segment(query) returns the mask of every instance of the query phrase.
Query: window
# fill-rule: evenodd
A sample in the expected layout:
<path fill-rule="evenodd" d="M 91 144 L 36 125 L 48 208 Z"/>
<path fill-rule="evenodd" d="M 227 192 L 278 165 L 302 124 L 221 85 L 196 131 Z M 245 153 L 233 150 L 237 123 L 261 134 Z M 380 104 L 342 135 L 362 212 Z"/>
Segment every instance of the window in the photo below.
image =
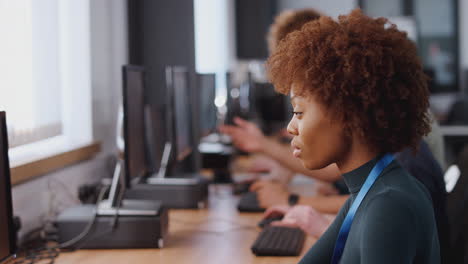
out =
<path fill-rule="evenodd" d="M 229 1 L 209 0 L 194 0 L 194 14 L 195 36 L 195 47 L 196 71 L 200 73 L 216 73 L 216 104 L 218 107 L 224 104 L 227 99 L 226 76 L 229 66 L 229 50 L 230 46 L 229 41 L 229 33 L 228 26 L 229 9 L 231 5 Z"/>
<path fill-rule="evenodd" d="M 10 159 L 13 166 L 39 159 L 90 143 L 92 139 L 91 120 L 91 88 L 89 0 L 40 0 L 0 0 L 0 110 L 6 111 L 10 149 Z"/>

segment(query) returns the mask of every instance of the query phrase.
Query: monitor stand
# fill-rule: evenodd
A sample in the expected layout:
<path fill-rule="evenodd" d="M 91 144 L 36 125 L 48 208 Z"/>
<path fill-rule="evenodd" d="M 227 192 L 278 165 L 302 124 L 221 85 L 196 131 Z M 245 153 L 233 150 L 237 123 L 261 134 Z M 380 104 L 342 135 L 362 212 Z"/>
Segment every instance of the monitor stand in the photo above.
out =
<path fill-rule="evenodd" d="M 120 161 L 118 162 L 115 169 L 109 194 L 109 198 L 100 202 L 96 205 L 81 205 L 67 209 L 58 216 L 56 222 L 58 230 L 58 243 L 64 245 L 63 248 L 72 248 L 76 246 L 80 248 L 162 248 L 168 232 L 168 210 L 160 201 L 146 200 L 135 200 L 121 199 L 125 190 L 121 169 Z M 89 225 L 92 225 L 85 236 L 74 243 L 68 243 L 69 241 L 76 240 Z"/>
<path fill-rule="evenodd" d="M 213 183 L 231 183 L 232 181 L 231 175 L 229 169 L 229 165 L 232 157 L 235 151 L 233 147 L 230 144 L 229 146 L 230 138 L 225 136 L 223 141 L 223 135 L 214 133 L 202 139 L 199 145 L 198 144 L 198 149 L 201 155 L 202 164 L 202 168 L 212 169 L 214 173 Z"/>
<path fill-rule="evenodd" d="M 189 209 L 196 208 L 200 209 L 207 207 L 208 189 L 208 180 L 205 179 L 200 175 L 196 173 L 192 174 L 180 175 L 184 177 L 166 177 L 166 170 L 171 150 L 171 144 L 166 142 L 159 172 L 147 178 L 142 179 L 136 183 L 125 193 L 125 197 L 129 199 L 136 199 L 159 200 L 166 206 L 169 208 Z"/>
<path fill-rule="evenodd" d="M 214 132 L 216 133 L 212 133 L 202 138 L 201 138 L 200 142 L 203 143 L 216 143 L 228 146 L 231 145 L 232 145 L 232 140 L 230 137 L 230 136 L 218 133 Z"/>

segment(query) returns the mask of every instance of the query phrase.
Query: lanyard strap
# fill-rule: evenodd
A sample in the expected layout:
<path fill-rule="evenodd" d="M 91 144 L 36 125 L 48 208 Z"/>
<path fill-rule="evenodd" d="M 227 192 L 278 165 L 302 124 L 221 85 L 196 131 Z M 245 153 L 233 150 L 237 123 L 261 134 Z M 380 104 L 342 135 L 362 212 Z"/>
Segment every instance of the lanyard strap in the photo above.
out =
<path fill-rule="evenodd" d="M 332 264 L 338 264 L 341 258 L 346 242 L 349 233 L 355 214 L 361 203 L 364 198 L 378 177 L 387 166 L 393 161 L 394 157 L 390 153 L 383 156 L 373 168 L 367 178 L 348 212 L 341 226 L 335 246 L 332 259 Z"/>

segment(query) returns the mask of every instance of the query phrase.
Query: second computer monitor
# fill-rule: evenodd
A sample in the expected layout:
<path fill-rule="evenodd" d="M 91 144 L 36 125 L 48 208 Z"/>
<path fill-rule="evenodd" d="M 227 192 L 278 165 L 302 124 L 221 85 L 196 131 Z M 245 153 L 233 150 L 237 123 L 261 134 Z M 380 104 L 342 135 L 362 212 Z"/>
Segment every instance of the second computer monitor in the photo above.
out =
<path fill-rule="evenodd" d="M 144 96 L 144 68 L 139 66 L 129 65 L 125 65 L 122 70 L 123 78 L 123 106 L 124 111 L 123 124 L 125 147 L 124 153 L 125 167 L 125 173 L 126 185 L 130 187 L 130 182 L 132 178 L 144 176 L 147 172 L 147 166 L 145 148 L 145 136 L 144 111 L 145 107 Z"/>
<path fill-rule="evenodd" d="M 11 194 L 10 173 L 8 155 L 8 145 L 6 123 L 5 112 L 0 112 L 0 263 L 15 253 L 16 247 L 16 239 L 13 223 L 12 203 Z"/>
<path fill-rule="evenodd" d="M 217 110 L 215 104 L 216 85 L 215 74 L 197 74 L 198 110 L 198 117 L 200 136 L 203 137 L 208 135 L 216 130 L 217 120 Z"/>
<path fill-rule="evenodd" d="M 173 103 L 174 137 L 176 159 L 180 161 L 184 160 L 192 151 L 193 144 L 192 131 L 192 121 L 189 85 L 189 76 L 187 70 L 183 67 L 171 67 L 172 71 L 172 83 Z"/>

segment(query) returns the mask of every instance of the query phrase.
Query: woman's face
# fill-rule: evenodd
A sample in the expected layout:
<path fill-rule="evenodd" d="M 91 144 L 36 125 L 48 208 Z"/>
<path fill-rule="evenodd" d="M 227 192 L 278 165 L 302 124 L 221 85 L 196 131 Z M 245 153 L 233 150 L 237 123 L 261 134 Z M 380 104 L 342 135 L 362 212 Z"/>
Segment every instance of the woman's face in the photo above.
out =
<path fill-rule="evenodd" d="M 340 123 L 331 119 L 324 106 L 318 103 L 312 94 L 303 95 L 297 93 L 299 87 L 294 83 L 291 92 L 291 101 L 294 113 L 292 118 L 287 128 L 289 133 L 294 136 L 291 144 L 293 148 L 293 155 L 301 160 L 304 167 L 311 170 L 323 168 L 333 163 L 337 163 L 345 158 L 350 149 L 351 141 L 347 139 Z"/>

